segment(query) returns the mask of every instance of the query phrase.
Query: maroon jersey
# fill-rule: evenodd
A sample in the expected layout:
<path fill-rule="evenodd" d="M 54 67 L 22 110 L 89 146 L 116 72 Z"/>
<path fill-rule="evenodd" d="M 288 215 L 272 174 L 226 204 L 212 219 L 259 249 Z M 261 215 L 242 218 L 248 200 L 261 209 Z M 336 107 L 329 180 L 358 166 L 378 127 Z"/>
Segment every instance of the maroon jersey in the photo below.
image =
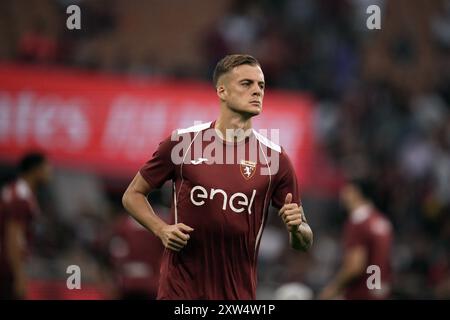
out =
<path fill-rule="evenodd" d="M 121 216 L 115 224 L 114 229 L 114 234 L 110 242 L 109 249 L 118 279 L 120 289 L 123 296 L 135 293 L 140 293 L 150 298 L 156 298 L 158 284 L 160 261 L 163 249 L 159 241 L 150 235 L 149 232 L 129 216 Z"/>
<path fill-rule="evenodd" d="M 345 227 L 344 236 L 344 249 L 348 250 L 354 247 L 363 246 L 368 254 L 367 264 L 364 269 L 364 273 L 347 288 L 345 294 L 345 299 L 384 299 L 389 298 L 391 282 L 391 267 L 390 260 L 392 240 L 392 227 L 390 222 L 380 213 L 370 206 L 361 206 L 352 213 Z M 380 267 L 381 289 L 369 289 L 367 283 L 368 278 L 373 272 L 366 273 L 367 267 L 373 265 Z"/>
<path fill-rule="evenodd" d="M 6 226 L 9 221 L 13 220 L 19 223 L 25 232 L 23 240 L 23 251 L 25 256 L 29 249 L 29 243 L 32 237 L 32 222 L 35 216 L 40 212 L 34 195 L 27 183 L 23 180 L 20 179 L 15 182 L 2 188 L 1 197 L 0 224 L 0 277 L 7 278 L 13 277 L 12 276 L 6 252 Z"/>
<path fill-rule="evenodd" d="M 257 259 L 260 241 L 265 224 L 270 203 L 279 208 L 283 206 L 287 193 L 293 193 L 293 203 L 299 203 L 299 195 L 296 176 L 289 158 L 281 147 L 253 130 L 247 138 L 237 143 L 226 142 L 219 137 L 214 128 L 214 121 L 177 131 L 161 143 L 151 159 L 141 168 L 140 173 L 152 188 L 158 188 L 167 180 L 173 180 L 173 200 L 171 210 L 171 223 L 183 223 L 194 228 L 187 245 L 178 253 L 168 249 L 163 252 L 158 299 L 255 299 L 257 280 Z M 183 158 L 182 163 L 173 162 L 174 156 Z M 184 149 L 180 150 L 180 142 L 184 140 Z"/>

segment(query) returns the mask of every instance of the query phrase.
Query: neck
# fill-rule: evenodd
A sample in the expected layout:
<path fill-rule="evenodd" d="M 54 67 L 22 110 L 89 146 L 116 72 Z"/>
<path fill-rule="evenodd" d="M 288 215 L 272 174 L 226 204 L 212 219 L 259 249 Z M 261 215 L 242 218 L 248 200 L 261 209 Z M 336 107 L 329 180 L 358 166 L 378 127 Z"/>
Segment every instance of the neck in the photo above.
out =
<path fill-rule="evenodd" d="M 227 106 L 222 106 L 220 114 L 215 123 L 215 129 L 220 132 L 222 136 L 226 141 L 233 142 L 237 142 L 242 140 L 246 138 L 249 134 L 248 130 L 252 128 L 251 116 L 241 114 L 231 110 Z M 230 130 L 234 134 L 230 136 Z"/>

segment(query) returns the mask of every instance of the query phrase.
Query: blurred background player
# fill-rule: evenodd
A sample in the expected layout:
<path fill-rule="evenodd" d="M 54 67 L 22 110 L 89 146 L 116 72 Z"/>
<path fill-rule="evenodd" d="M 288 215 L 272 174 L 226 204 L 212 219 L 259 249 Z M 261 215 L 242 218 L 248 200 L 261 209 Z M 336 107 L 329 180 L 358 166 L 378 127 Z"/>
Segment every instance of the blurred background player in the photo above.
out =
<path fill-rule="evenodd" d="M 28 153 L 20 160 L 19 169 L 19 176 L 14 182 L 4 187 L 1 194 L 0 225 L 0 299 L 21 299 L 26 298 L 27 286 L 26 262 L 30 247 L 30 242 L 33 236 L 32 227 L 34 220 L 40 211 L 36 196 L 37 191 L 41 186 L 49 181 L 51 174 L 51 168 L 45 156 L 40 153 Z"/>
<path fill-rule="evenodd" d="M 320 295 L 320 299 L 332 299 L 343 294 L 345 299 L 384 299 L 389 298 L 391 287 L 391 248 L 393 239 L 391 223 L 386 218 L 374 205 L 371 200 L 371 195 L 373 194 L 372 185 L 368 180 L 351 180 L 343 187 L 341 193 L 341 200 L 349 214 L 346 223 L 344 231 L 344 249 L 342 265 L 334 279 L 327 285 Z M 381 288 L 369 289 L 367 282 L 372 273 L 367 273 L 367 268 L 372 265 L 379 266 Z"/>
<path fill-rule="evenodd" d="M 114 224 L 113 231 L 113 235 L 110 240 L 109 249 L 116 281 L 117 285 L 117 298 L 122 299 L 156 299 L 158 283 L 160 263 L 163 248 L 159 242 L 143 227 L 131 217 L 121 212 Z"/>

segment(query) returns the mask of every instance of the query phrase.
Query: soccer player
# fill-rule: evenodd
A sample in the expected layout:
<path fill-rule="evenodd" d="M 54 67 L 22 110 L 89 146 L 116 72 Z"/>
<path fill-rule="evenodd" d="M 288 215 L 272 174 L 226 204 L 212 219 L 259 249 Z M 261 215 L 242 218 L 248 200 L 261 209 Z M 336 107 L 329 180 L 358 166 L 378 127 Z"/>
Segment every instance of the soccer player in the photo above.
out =
<path fill-rule="evenodd" d="M 257 282 L 257 258 L 261 237 L 267 218 L 270 203 L 279 210 L 279 215 L 286 225 L 292 249 L 307 250 L 312 245 L 313 235 L 307 223 L 300 200 L 296 175 L 287 154 L 281 146 L 252 129 L 252 118 L 260 114 L 262 110 L 265 86 L 264 75 L 259 62 L 251 55 L 228 55 L 218 62 L 215 69 L 213 79 L 220 105 L 220 113 L 215 121 L 177 130 L 166 140 L 162 141 L 150 160 L 138 172 L 123 195 L 123 205 L 135 219 L 159 238 L 165 248 L 162 259 L 158 299 L 255 299 Z M 159 187 L 167 180 L 172 180 L 173 198 L 170 224 L 166 223 L 156 215 L 147 199 L 148 192 Z"/>
<path fill-rule="evenodd" d="M 37 153 L 29 153 L 22 158 L 19 165 L 19 176 L 17 180 L 2 189 L 0 203 L 0 299 L 21 299 L 26 298 L 27 282 L 27 278 L 25 269 L 27 256 L 30 248 L 30 242 L 32 238 L 32 227 L 34 218 L 39 214 L 40 210 L 35 195 L 39 187 L 48 182 L 51 175 L 51 168 L 44 155 Z"/>
<path fill-rule="evenodd" d="M 372 186 L 368 180 L 356 179 L 348 182 L 341 190 L 341 199 L 349 214 L 344 231 L 344 252 L 342 265 L 336 276 L 325 288 L 320 295 L 320 299 L 332 299 L 342 295 L 346 299 L 370 300 L 375 299 L 388 299 L 391 287 L 391 270 L 390 259 L 392 240 L 393 236 L 391 223 L 375 207 L 371 200 Z M 375 285 L 379 279 L 379 286 Z"/>
<path fill-rule="evenodd" d="M 139 224 L 131 216 L 125 215 L 121 215 L 114 224 L 113 233 L 109 243 L 109 249 L 114 268 L 114 272 L 117 277 L 118 289 L 119 298 L 123 300 L 145 299 L 146 300 L 155 299 L 157 294 L 160 260 L 163 250 L 158 240 Z"/>

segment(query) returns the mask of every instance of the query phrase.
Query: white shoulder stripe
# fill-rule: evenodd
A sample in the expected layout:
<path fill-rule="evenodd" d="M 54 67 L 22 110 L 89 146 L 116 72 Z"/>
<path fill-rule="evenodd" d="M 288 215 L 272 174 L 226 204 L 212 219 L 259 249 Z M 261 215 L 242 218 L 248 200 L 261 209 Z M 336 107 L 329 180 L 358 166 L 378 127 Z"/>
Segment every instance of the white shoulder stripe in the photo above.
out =
<path fill-rule="evenodd" d="M 20 178 L 16 184 L 16 193 L 17 197 L 23 200 L 26 200 L 30 198 L 31 196 L 31 191 L 28 185 L 24 180 L 21 179 Z"/>
<path fill-rule="evenodd" d="M 212 123 L 212 121 L 210 122 L 204 123 L 192 126 L 187 128 L 181 129 L 177 129 L 177 134 L 182 134 L 190 132 L 197 132 L 201 131 L 210 127 Z"/>
<path fill-rule="evenodd" d="M 281 147 L 277 144 L 273 142 L 266 137 L 262 135 L 255 130 L 253 128 L 253 133 L 254 133 L 258 141 L 268 147 L 280 153 L 281 153 Z"/>

